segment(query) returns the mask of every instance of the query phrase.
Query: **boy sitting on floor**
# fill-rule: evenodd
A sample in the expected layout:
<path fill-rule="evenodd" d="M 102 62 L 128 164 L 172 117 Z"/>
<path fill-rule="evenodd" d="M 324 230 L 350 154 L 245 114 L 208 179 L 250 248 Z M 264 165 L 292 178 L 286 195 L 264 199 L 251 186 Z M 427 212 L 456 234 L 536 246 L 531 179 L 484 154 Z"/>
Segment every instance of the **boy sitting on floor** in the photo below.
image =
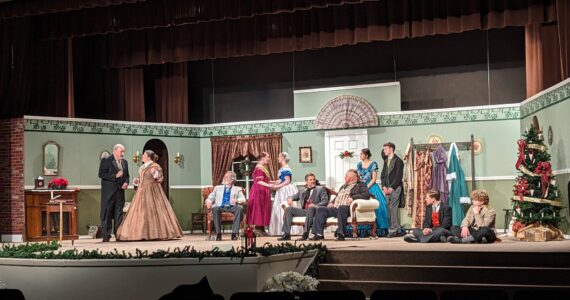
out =
<path fill-rule="evenodd" d="M 495 210 L 489 207 L 489 197 L 487 192 L 481 189 L 472 191 L 471 196 L 472 200 L 472 204 L 462 222 L 460 228 L 454 225 L 451 229 L 452 236 L 448 237 L 448 242 L 455 243 L 494 243 L 497 239 L 495 232 L 495 220 L 496 214 Z"/>
<path fill-rule="evenodd" d="M 440 192 L 431 189 L 426 196 L 426 213 L 422 228 L 415 228 L 413 231 L 413 236 L 408 236 L 404 237 L 404 241 L 411 243 L 415 243 L 419 242 L 423 243 L 442 242 L 446 242 L 447 237 L 451 235 L 449 231 L 452 224 L 452 211 L 450 207 L 440 201 Z"/>

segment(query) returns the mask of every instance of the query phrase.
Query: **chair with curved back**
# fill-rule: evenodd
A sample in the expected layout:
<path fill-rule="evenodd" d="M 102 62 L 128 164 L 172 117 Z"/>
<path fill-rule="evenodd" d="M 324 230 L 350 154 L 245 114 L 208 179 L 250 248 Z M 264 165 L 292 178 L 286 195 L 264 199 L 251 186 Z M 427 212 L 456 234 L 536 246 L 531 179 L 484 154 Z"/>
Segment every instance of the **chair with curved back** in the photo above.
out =
<path fill-rule="evenodd" d="M 347 224 L 352 224 L 352 233 L 354 238 L 358 238 L 357 229 L 358 225 L 371 225 L 372 229 L 371 233 L 373 237 L 376 237 L 376 220 L 375 209 L 379 207 L 379 202 L 374 200 L 358 199 L 354 199 L 350 206 L 350 215 L 347 219 Z M 306 217 L 294 217 L 292 221 L 292 225 L 304 226 L 305 224 Z M 326 220 L 325 227 L 334 225 L 338 225 L 338 219 L 335 217 L 331 217 Z M 331 202 L 338 193 L 328 188 L 326 188 L 330 200 Z M 281 205 L 284 213 L 288 206 L 287 202 L 283 202 Z M 299 201 L 293 201 L 293 207 L 297 207 Z"/>
<path fill-rule="evenodd" d="M 202 189 L 202 203 L 204 210 L 206 213 L 206 229 L 209 239 L 212 235 L 212 227 L 213 219 L 212 208 L 208 209 L 206 206 L 206 200 L 212 191 L 213 191 L 214 187 L 210 186 Z M 227 212 L 221 212 L 221 225 L 229 224 L 233 224 L 234 218 L 234 214 Z M 244 228 L 245 226 L 245 222 L 246 218 L 245 215 L 247 210 L 244 203 L 244 212 L 242 215 L 241 226 L 239 227 Z M 245 190 L 242 186 L 242 191 L 245 196 Z"/>

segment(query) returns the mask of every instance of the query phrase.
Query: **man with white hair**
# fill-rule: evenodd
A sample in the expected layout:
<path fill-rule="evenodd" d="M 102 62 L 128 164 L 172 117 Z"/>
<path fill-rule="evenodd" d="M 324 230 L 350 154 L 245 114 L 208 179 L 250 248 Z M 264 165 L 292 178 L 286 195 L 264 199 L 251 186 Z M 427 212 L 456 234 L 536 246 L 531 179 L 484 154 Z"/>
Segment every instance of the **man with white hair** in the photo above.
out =
<path fill-rule="evenodd" d="M 113 154 L 110 156 L 101 160 L 98 175 L 101 180 L 101 210 L 100 214 L 103 237 L 103 242 L 109 242 L 111 235 L 111 228 L 113 228 L 114 235 L 122 221 L 123 215 L 123 210 L 125 199 L 124 190 L 128 188 L 129 179 L 128 162 L 124 159 L 125 147 L 120 144 L 116 144 L 113 148 Z"/>
<path fill-rule="evenodd" d="M 233 185 L 236 179 L 236 174 L 232 171 L 227 171 L 223 178 L 222 185 L 216 186 L 205 201 L 207 208 L 212 210 L 213 220 L 216 233 L 216 240 L 220 241 L 222 236 L 221 227 L 221 212 L 229 212 L 234 214 L 232 229 L 231 240 L 238 240 L 238 233 L 240 228 L 240 224 L 243 213 L 243 204 L 246 200 L 241 187 L 235 186 Z"/>

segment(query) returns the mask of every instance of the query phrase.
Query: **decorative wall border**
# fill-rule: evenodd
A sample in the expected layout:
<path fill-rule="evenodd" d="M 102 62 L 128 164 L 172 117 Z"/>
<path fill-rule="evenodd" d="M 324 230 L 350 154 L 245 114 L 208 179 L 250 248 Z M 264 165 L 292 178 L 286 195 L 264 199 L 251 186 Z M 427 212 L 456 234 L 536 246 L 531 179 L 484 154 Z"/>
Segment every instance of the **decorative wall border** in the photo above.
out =
<path fill-rule="evenodd" d="M 520 104 L 520 110 L 521 118 L 525 118 L 537 112 L 556 104 L 566 100 L 570 98 L 570 78 L 563 81 L 533 96 L 527 99 Z"/>
<path fill-rule="evenodd" d="M 34 132 L 52 132 L 92 134 L 181 137 L 186 138 L 206 138 L 214 136 L 226 136 L 255 134 L 300 132 L 315 131 L 314 122 L 314 117 L 304 118 L 242 122 L 201 125 L 175 124 L 165 124 L 100 120 L 25 116 L 25 131 Z M 466 122 L 513 120 L 519 120 L 548 107 L 566 100 L 570 98 L 570 78 L 526 100 L 520 104 L 516 104 L 470 107 L 429 110 L 379 113 L 380 127 L 390 127 L 442 124 Z"/>

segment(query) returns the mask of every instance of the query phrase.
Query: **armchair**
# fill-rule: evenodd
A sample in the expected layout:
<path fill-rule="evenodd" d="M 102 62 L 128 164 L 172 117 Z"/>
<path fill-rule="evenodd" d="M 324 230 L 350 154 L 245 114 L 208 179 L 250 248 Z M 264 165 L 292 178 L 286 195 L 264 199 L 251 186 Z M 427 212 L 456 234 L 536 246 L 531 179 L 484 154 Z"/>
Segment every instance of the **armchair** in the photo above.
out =
<path fill-rule="evenodd" d="M 202 204 L 206 213 L 206 227 L 209 240 L 212 236 L 212 225 L 213 219 L 212 208 L 208 209 L 206 205 L 206 200 L 211 192 L 213 191 L 214 187 L 210 186 L 211 187 L 206 187 L 202 189 Z M 234 214 L 227 212 L 221 212 L 221 224 L 223 225 L 228 224 L 232 224 L 234 220 Z M 245 216 L 247 211 L 244 203 L 244 212 L 242 216 L 240 228 L 245 228 L 245 222 L 246 218 Z M 245 195 L 245 190 L 242 186 L 242 190 Z"/>

